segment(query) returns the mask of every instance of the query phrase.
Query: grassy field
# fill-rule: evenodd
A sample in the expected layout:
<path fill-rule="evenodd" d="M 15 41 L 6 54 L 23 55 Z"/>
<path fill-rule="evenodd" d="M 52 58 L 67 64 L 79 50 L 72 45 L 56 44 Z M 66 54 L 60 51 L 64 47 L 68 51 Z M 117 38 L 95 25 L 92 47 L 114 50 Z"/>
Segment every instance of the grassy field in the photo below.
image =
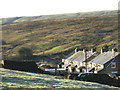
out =
<path fill-rule="evenodd" d="M 30 73 L 26 72 L 16 71 L 14 70 L 2 69 L 2 73 L 1 71 L 0 73 L 2 76 L 2 82 L 1 81 L 0 83 L 2 83 L 2 89 L 3 88 L 114 88 L 116 87 L 105 85 L 104 85 L 96 83 L 87 82 L 81 81 L 72 80 L 64 79 L 56 79 L 52 76 L 47 75 L 43 74 Z"/>

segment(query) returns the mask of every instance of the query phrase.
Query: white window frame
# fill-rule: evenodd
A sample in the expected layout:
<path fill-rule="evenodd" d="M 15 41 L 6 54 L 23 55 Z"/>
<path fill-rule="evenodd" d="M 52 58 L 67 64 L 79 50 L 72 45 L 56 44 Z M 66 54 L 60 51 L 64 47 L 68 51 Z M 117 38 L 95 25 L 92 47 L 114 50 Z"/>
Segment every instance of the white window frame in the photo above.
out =
<path fill-rule="evenodd" d="M 116 62 L 112 62 L 111 65 L 111 68 L 117 68 L 116 67 Z M 113 63 L 114 65 L 114 67 L 112 65 Z"/>

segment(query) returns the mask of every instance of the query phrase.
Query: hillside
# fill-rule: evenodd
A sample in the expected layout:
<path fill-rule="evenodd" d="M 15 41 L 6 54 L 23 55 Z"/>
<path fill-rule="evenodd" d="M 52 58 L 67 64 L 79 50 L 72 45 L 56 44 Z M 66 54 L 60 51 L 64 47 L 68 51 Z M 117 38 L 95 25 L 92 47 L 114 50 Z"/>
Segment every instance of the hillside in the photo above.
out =
<path fill-rule="evenodd" d="M 4 69 L 2 67 L 2 72 L 0 72 L 0 73 L 2 76 L 2 80 L 0 82 L 2 86 L 2 88 L 8 88 L 6 89 L 11 88 L 102 88 L 103 90 L 107 88 L 114 88 L 118 89 L 116 87 L 105 85 L 100 84 L 96 83 L 87 82 L 81 81 L 72 80 L 64 79 L 56 79 L 52 76 L 43 74 L 38 74 L 34 73 L 24 72 L 12 70 Z"/>
<path fill-rule="evenodd" d="M 34 55 L 39 56 L 43 55 L 43 50 L 47 57 L 49 57 L 52 59 L 59 60 L 55 62 L 61 61 L 62 58 L 66 58 L 72 53 L 73 53 L 75 48 L 81 49 L 85 48 L 89 50 L 92 48 L 97 47 L 95 48 L 99 49 L 105 45 L 108 45 L 110 50 L 113 48 L 118 48 L 118 19 L 117 15 L 113 15 L 108 15 L 89 17 L 80 18 L 80 17 L 71 18 L 55 19 L 47 20 L 43 20 L 24 22 L 14 23 L 2 25 L 2 29 L 3 39 L 2 37 L 3 46 L 2 44 L 3 50 L 3 55 L 12 56 L 18 55 L 17 54 L 18 50 L 22 47 L 28 47 L 32 49 L 33 49 L 33 51 Z"/>
<path fill-rule="evenodd" d="M 17 17 L 7 18 L 0 19 L 0 24 L 17 23 L 16 22 L 18 23 L 19 22 L 31 21 L 44 20 L 59 19 L 67 18 L 80 17 L 80 18 L 87 17 L 99 16 L 112 15 L 117 15 L 118 13 L 117 9 L 116 11 L 103 11 L 89 12 L 74 13 L 62 14 L 52 15 L 48 15 L 34 16 L 28 16 L 24 17 L 26 16 L 21 17 Z"/>

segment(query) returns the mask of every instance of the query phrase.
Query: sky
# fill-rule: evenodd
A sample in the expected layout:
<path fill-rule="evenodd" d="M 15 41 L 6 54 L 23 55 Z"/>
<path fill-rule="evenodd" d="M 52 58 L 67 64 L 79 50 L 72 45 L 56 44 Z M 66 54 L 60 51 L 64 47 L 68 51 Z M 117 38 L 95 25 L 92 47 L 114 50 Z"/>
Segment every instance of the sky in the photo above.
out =
<path fill-rule="evenodd" d="M 1 13 L 0 14 L 0 18 L 14 17 L 25 16 L 35 16 L 44 15 L 59 14 L 70 13 L 87 12 L 95 11 L 112 10 L 118 10 L 118 4 L 119 0 L 0 0 L 0 9 Z"/>

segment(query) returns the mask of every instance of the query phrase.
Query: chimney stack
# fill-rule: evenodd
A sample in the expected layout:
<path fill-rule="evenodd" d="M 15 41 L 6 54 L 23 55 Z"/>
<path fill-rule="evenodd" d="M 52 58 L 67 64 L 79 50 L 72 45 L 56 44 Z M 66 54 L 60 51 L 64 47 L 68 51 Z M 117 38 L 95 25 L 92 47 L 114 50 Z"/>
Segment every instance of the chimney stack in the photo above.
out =
<path fill-rule="evenodd" d="M 116 50 L 112 49 L 112 53 L 114 54 L 115 57 L 115 51 Z"/>
<path fill-rule="evenodd" d="M 101 49 L 101 55 L 103 53 L 103 49 Z"/>
<path fill-rule="evenodd" d="M 62 62 L 65 62 L 65 59 L 62 59 Z"/>
<path fill-rule="evenodd" d="M 86 53 L 85 49 L 83 49 L 83 53 Z"/>
<path fill-rule="evenodd" d="M 86 53 L 85 49 L 83 49 L 84 59 L 86 60 L 87 53 Z"/>
<path fill-rule="evenodd" d="M 75 50 L 75 54 L 77 51 L 77 47 Z"/>
<path fill-rule="evenodd" d="M 93 54 L 93 49 L 91 49 L 91 53 Z"/>
<path fill-rule="evenodd" d="M 115 52 L 113 48 L 112 51 L 113 54 Z"/>

